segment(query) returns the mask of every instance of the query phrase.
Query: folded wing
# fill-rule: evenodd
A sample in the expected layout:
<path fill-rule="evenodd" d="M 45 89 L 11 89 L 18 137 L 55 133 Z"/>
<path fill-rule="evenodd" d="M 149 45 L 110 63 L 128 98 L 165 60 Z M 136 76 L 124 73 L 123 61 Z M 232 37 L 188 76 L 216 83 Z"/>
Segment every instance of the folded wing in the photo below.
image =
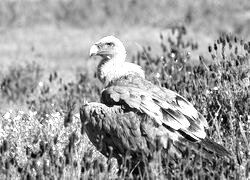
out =
<path fill-rule="evenodd" d="M 174 92 L 165 88 L 159 87 L 153 84 L 145 79 L 138 76 L 130 75 L 121 78 L 109 85 L 103 90 L 102 95 L 101 101 L 105 104 L 109 106 L 117 105 L 121 105 L 124 109 L 136 111 L 147 115 L 154 119 L 156 124 L 162 125 L 166 127 L 174 130 L 181 135 L 188 138 L 193 141 L 199 141 L 206 137 L 205 129 L 208 125 L 204 117 L 194 108 L 192 104 L 188 102 L 185 98 Z"/>

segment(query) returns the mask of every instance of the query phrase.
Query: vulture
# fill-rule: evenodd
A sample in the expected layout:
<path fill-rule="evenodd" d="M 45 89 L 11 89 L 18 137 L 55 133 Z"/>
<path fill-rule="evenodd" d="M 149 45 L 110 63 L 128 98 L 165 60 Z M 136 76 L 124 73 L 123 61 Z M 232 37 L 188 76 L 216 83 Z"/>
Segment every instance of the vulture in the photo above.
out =
<path fill-rule="evenodd" d="M 101 39 L 92 45 L 90 49 L 90 57 L 96 56 L 100 56 L 101 60 L 97 68 L 97 75 L 99 79 L 103 84 L 104 88 L 101 93 L 100 103 L 96 102 L 85 103 L 80 109 L 80 116 L 83 128 L 90 140 L 99 151 L 108 158 L 115 157 L 120 165 L 124 162 L 125 157 L 129 157 L 132 166 L 147 162 L 153 157 L 153 153 L 160 147 L 173 157 L 182 157 L 182 146 L 187 144 L 201 147 L 211 154 L 216 154 L 220 156 L 229 156 L 230 154 L 224 147 L 209 139 L 206 135 L 205 129 L 209 126 L 204 116 L 195 109 L 193 105 L 180 95 L 173 91 L 154 84 L 145 78 L 144 72 L 140 66 L 126 61 L 126 51 L 122 42 L 117 38 L 113 36 L 108 36 Z"/>

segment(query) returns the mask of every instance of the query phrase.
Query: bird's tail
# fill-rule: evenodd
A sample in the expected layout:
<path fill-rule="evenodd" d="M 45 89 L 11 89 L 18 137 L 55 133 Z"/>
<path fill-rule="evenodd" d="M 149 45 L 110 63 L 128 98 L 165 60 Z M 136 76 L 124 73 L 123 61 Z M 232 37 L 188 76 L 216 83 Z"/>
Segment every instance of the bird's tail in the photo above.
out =
<path fill-rule="evenodd" d="M 206 156 L 204 157 L 211 158 L 217 155 L 218 155 L 222 157 L 226 157 L 230 158 L 231 157 L 231 153 L 228 151 L 221 145 L 206 137 L 198 142 L 195 142 L 187 141 L 183 139 L 182 141 L 178 141 L 174 142 L 174 147 L 182 153 L 183 156 L 186 152 L 187 147 L 189 147 L 193 150 L 197 152 L 201 150 L 202 154 Z"/>
<path fill-rule="evenodd" d="M 203 146 L 204 150 L 208 151 L 210 153 L 215 153 L 221 156 L 225 156 L 230 157 L 231 155 L 232 154 L 228 151 L 221 145 L 213 141 L 206 137 L 205 139 L 201 140 L 200 144 Z"/>

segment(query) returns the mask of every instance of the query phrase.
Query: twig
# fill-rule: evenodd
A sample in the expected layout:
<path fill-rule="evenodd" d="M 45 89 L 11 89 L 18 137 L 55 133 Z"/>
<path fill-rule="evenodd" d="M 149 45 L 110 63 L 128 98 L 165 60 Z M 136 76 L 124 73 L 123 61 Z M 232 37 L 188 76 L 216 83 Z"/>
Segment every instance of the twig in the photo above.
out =
<path fill-rule="evenodd" d="M 152 69 L 150 61 L 148 56 L 146 52 L 145 53 L 145 48 L 142 47 L 139 43 L 135 43 L 137 47 L 141 48 L 143 53 L 145 56 L 149 64 L 149 69 L 150 67 L 151 72 L 153 72 L 153 69 Z"/>
<path fill-rule="evenodd" d="M 213 122 L 215 122 L 215 124 L 216 130 L 219 136 L 220 140 L 221 142 L 222 140 L 219 129 L 218 121 L 214 121 L 216 120 L 219 115 L 219 111 L 221 110 L 221 105 L 218 100 L 216 100 L 219 106 L 218 110 L 216 111 L 215 116 L 213 120 Z"/>
<path fill-rule="evenodd" d="M 250 149 L 248 141 L 246 137 L 245 130 L 243 128 L 241 120 L 237 122 L 239 123 L 239 129 L 241 134 L 242 134 L 243 139 L 248 149 Z"/>

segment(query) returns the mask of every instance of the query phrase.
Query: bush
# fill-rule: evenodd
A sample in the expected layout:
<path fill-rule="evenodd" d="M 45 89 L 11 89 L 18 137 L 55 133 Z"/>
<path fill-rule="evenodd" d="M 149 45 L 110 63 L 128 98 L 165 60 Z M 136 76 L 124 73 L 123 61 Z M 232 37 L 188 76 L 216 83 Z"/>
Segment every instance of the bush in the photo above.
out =
<path fill-rule="evenodd" d="M 32 111 L 25 112 L 21 111 L 14 112 L 10 111 L 2 115 L 0 123 L 1 130 L 0 133 L 0 152 L 1 156 L 0 161 L 0 178 L 3 179 L 7 178 L 12 179 L 23 178 L 21 179 L 36 178 L 40 179 L 49 178 L 70 178 L 78 179 L 82 176 L 90 176 L 97 177 L 101 174 L 94 174 L 98 168 L 103 168 L 98 171 L 100 173 L 108 172 L 102 156 L 96 151 L 84 135 L 81 134 L 81 124 L 78 116 L 76 115 L 72 116 L 72 122 L 66 126 L 64 124 L 63 117 L 60 112 L 54 112 L 48 115 L 42 122 L 37 119 L 36 112 Z M 96 162 L 98 167 L 95 167 L 91 162 Z"/>
<path fill-rule="evenodd" d="M 34 92 L 34 91 L 37 87 L 41 79 L 43 72 L 43 70 L 38 64 L 34 63 L 27 63 L 23 65 L 10 66 L 9 70 L 4 76 L 1 82 L 1 96 L 8 101 L 15 102 L 19 101 L 24 102 L 29 95 L 30 94 Z"/>
<path fill-rule="evenodd" d="M 87 74 L 79 74 L 78 78 L 77 78 L 76 82 L 63 83 L 62 79 L 58 77 L 57 73 L 55 72 L 49 75 L 48 81 L 44 81 L 31 95 L 27 100 L 27 104 L 30 109 L 38 112 L 39 116 L 42 120 L 44 115 L 49 114 L 54 111 L 62 111 L 64 114 L 66 124 L 71 121 L 72 115 L 78 111 L 79 104 L 83 104 L 83 102 L 88 101 L 94 100 L 98 99 L 98 94 L 100 94 L 100 90 L 99 87 L 91 83 L 89 78 Z"/>

